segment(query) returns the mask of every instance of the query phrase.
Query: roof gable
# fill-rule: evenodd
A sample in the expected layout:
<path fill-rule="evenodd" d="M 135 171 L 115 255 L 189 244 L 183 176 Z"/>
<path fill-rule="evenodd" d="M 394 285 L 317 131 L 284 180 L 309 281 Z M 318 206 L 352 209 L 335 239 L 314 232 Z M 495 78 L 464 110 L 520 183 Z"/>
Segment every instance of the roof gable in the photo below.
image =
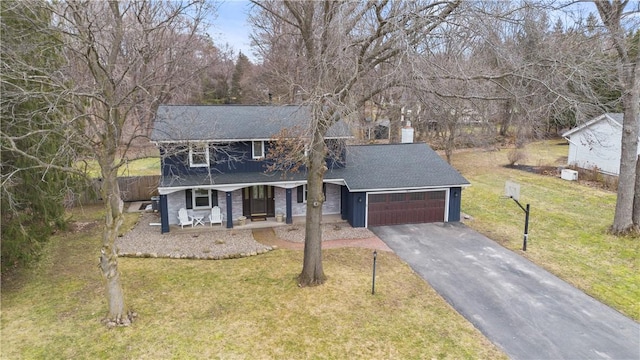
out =
<path fill-rule="evenodd" d="M 191 105 L 163 105 L 158 108 L 150 140 L 159 142 L 178 141 L 233 141 L 266 140 L 270 139 L 283 129 L 298 126 L 308 130 L 311 117 L 309 107 L 303 106 L 219 105 L 200 106 Z M 353 137 L 347 126 L 342 120 L 330 128 L 326 136 L 328 138 Z"/>
<path fill-rule="evenodd" d="M 574 134 L 582 131 L 589 128 L 595 124 L 607 120 L 611 126 L 620 130 L 622 130 L 623 117 L 623 113 L 605 113 L 589 121 L 562 134 L 562 137 L 569 137 Z"/>

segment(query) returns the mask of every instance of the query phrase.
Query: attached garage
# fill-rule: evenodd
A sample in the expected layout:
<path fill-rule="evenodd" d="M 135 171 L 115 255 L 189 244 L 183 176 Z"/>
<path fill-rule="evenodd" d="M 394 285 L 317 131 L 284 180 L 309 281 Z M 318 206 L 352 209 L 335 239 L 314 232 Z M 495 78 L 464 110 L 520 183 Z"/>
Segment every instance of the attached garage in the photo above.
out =
<path fill-rule="evenodd" d="M 471 184 L 427 145 L 423 143 L 399 144 L 356 145 L 348 147 L 349 164 L 343 168 L 328 170 L 324 181 L 342 185 L 340 215 L 354 227 L 369 227 L 391 225 L 460 221 L 462 190 Z"/>
<path fill-rule="evenodd" d="M 446 191 L 442 190 L 440 191 L 410 192 L 396 193 L 388 193 L 368 194 L 367 226 L 377 226 L 403 224 L 422 223 L 441 222 L 445 221 L 446 205 Z"/>

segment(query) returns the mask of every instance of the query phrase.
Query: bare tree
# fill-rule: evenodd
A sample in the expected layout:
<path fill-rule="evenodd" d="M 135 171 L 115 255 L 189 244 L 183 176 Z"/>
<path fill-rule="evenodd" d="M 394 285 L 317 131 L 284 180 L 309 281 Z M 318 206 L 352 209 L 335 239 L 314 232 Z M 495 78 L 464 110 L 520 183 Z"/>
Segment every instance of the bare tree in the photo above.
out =
<path fill-rule="evenodd" d="M 221 104 L 228 101 L 231 80 L 234 67 L 234 63 L 235 51 L 227 45 L 220 47 L 215 46 L 210 38 L 203 38 L 201 49 L 199 50 L 205 70 L 201 72 L 201 77 L 190 90 L 187 101 L 174 101 L 178 103 L 207 104 Z"/>
<path fill-rule="evenodd" d="M 109 306 L 105 322 L 111 325 L 128 325 L 132 319 L 126 307 L 118 269 L 117 254 L 114 244 L 123 220 L 123 203 L 117 181 L 118 170 L 126 161 L 131 144 L 136 139 L 146 137 L 153 114 L 160 103 L 168 101 L 177 88 L 187 87 L 198 74 L 202 67 L 196 50 L 210 8 L 209 4 L 200 2 L 156 1 L 118 1 L 100 2 L 72 1 L 35 3 L 34 6 L 45 6 L 54 14 L 49 31 L 59 37 L 67 66 L 37 77 L 41 82 L 52 89 L 57 98 L 50 98 L 50 111 L 60 111 L 59 107 L 69 104 L 65 121 L 56 126 L 54 131 L 67 142 L 58 151 L 71 151 L 77 161 L 87 159 L 94 160 L 99 164 L 101 179 L 100 195 L 106 209 L 99 266 L 106 280 L 106 294 Z M 3 134 L 3 145 L 44 167 L 53 167 L 68 171 L 80 172 L 77 168 L 60 166 L 46 162 L 28 149 L 19 149 L 15 137 Z M 45 132 L 35 129 L 23 136 L 46 136 Z"/>
<path fill-rule="evenodd" d="M 59 25 L 67 35 L 69 63 L 74 67 L 73 80 L 83 92 L 77 92 L 78 99 L 75 103 L 78 119 L 84 130 L 80 135 L 90 147 L 86 152 L 99 163 L 102 179 L 101 195 L 104 201 L 106 213 L 100 260 L 100 268 L 107 281 L 107 296 L 109 303 L 108 321 L 118 324 L 126 324 L 131 320 L 128 316 L 121 287 L 117 265 L 117 255 L 114 243 L 122 221 L 123 204 L 117 180 L 117 172 L 124 161 L 118 158 L 119 151 L 126 158 L 126 151 L 134 139 L 148 134 L 149 120 L 159 104 L 166 101 L 177 87 L 184 86 L 197 75 L 198 64 L 194 46 L 199 40 L 207 10 L 206 4 L 187 2 L 81 2 L 69 1 L 58 8 Z"/>
<path fill-rule="evenodd" d="M 530 4 L 542 11 L 555 11 L 568 17 L 569 25 L 556 24 L 552 30 L 543 20 L 534 25 L 525 17 L 523 22 L 514 16 L 507 24 L 523 24 L 521 30 L 514 31 L 517 36 L 486 36 L 492 43 L 496 61 L 504 65 L 502 74 L 496 72 L 484 78 L 491 79 L 510 93 L 519 95 L 514 97 L 519 117 L 522 112 L 535 115 L 526 123 L 536 129 L 549 128 L 549 124 L 555 121 L 570 124 L 572 119 L 582 122 L 604 112 L 620 108 L 624 111 L 622 150 L 618 194 L 612 232 L 619 234 L 625 233 L 637 225 L 638 214 L 634 222 L 634 201 L 640 189 L 636 174 L 638 139 L 640 125 L 638 121 L 640 84 L 637 67 L 640 60 L 638 49 L 638 18 L 640 7 L 637 2 L 613 0 L 611 1 L 594 1 L 604 27 L 599 27 L 596 18 L 591 14 L 585 20 L 581 12 L 572 13 L 570 3 L 558 2 L 559 8 L 552 8 L 541 2 Z M 493 23 L 482 27 L 488 33 L 495 33 L 501 29 Z M 523 10 L 525 14 L 532 13 L 528 5 Z M 518 47 L 511 47 L 508 38 L 512 41 Z"/>
<path fill-rule="evenodd" d="M 260 19 L 262 28 L 275 29 L 279 27 L 263 25 L 271 21 L 280 23 L 279 31 L 273 34 L 261 33 L 255 39 L 262 39 L 263 48 L 268 49 L 271 40 L 282 34 L 289 34 L 291 41 L 286 44 L 291 54 L 296 54 L 298 67 L 290 72 L 304 76 L 293 82 L 294 77 L 285 75 L 285 81 L 296 86 L 302 94 L 302 98 L 313 108 L 307 175 L 308 198 L 306 216 L 305 243 L 303 269 L 297 280 L 300 286 L 320 285 L 326 280 L 322 265 L 321 242 L 321 223 L 324 198 L 322 190 L 323 176 L 327 169 L 325 162 L 326 149 L 324 139 L 326 131 L 340 119 L 345 118 L 359 109 L 374 95 L 397 84 L 403 58 L 414 44 L 442 24 L 459 5 L 461 1 L 441 2 L 419 1 L 412 2 L 392 1 L 350 2 L 295 2 L 257 1 L 253 3 L 261 13 L 253 19 Z"/>
<path fill-rule="evenodd" d="M 638 144 L 638 137 L 640 133 L 640 69 L 640 52 L 638 48 L 640 44 L 637 27 L 633 27 L 637 33 L 625 29 L 624 18 L 640 16 L 640 4 L 634 3 L 629 4 L 629 1 L 612 0 L 610 1 L 594 1 L 601 19 L 606 29 L 611 46 L 615 49 L 619 85 L 622 90 L 623 121 L 620 168 L 615 216 L 612 227 L 612 233 L 622 234 L 640 226 L 640 199 L 640 180 L 636 171 Z M 626 9 L 628 4 L 631 9 Z"/>

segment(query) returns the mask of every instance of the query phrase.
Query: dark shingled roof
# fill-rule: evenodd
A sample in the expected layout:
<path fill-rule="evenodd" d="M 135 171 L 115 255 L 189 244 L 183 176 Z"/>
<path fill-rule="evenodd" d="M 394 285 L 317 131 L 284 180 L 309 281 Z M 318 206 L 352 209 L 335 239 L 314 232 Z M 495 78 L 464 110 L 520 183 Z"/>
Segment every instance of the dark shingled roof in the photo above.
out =
<path fill-rule="evenodd" d="M 194 105 L 163 105 L 158 108 L 151 136 L 151 141 L 195 141 L 204 140 L 217 141 L 266 140 L 271 138 L 284 128 L 301 127 L 304 131 L 308 130 L 311 117 L 309 107 L 301 106 L 219 105 L 198 106 Z M 328 138 L 353 136 L 345 122 L 341 121 L 330 128 L 326 136 Z"/>
<path fill-rule="evenodd" d="M 460 174 L 427 145 L 423 143 L 411 143 L 409 144 L 389 144 L 353 146 L 348 147 L 346 168 L 327 172 L 327 178 L 335 177 L 344 179 L 350 191 L 362 191 L 385 190 L 447 186 L 462 186 L 471 184 Z"/>
<path fill-rule="evenodd" d="M 343 179 L 351 192 L 364 191 L 458 186 L 466 186 L 470 183 L 427 145 L 423 143 L 405 144 L 348 146 L 346 168 L 342 168 L 330 170 L 325 174 L 325 180 L 338 179 Z M 306 181 L 306 172 L 288 174 L 284 179 L 281 173 L 255 173 L 237 173 L 204 175 L 175 178 L 167 176 L 162 178 L 160 187 L 183 186 L 241 184 L 278 182 L 283 181 Z"/>

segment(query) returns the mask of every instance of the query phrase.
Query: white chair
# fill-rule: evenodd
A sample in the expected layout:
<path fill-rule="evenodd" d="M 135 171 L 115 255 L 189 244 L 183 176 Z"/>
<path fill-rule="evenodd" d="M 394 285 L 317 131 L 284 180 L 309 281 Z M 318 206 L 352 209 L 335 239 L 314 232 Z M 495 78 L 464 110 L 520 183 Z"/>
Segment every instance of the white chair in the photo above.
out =
<path fill-rule="evenodd" d="M 214 223 L 218 223 L 222 226 L 223 221 L 221 211 L 219 207 L 218 206 L 214 206 L 211 210 L 211 214 L 209 216 L 210 226 L 213 226 Z"/>
<path fill-rule="evenodd" d="M 189 217 L 187 210 L 184 208 L 180 208 L 178 212 L 179 225 L 184 229 L 184 225 L 191 225 L 192 228 L 194 226 L 193 219 Z"/>

